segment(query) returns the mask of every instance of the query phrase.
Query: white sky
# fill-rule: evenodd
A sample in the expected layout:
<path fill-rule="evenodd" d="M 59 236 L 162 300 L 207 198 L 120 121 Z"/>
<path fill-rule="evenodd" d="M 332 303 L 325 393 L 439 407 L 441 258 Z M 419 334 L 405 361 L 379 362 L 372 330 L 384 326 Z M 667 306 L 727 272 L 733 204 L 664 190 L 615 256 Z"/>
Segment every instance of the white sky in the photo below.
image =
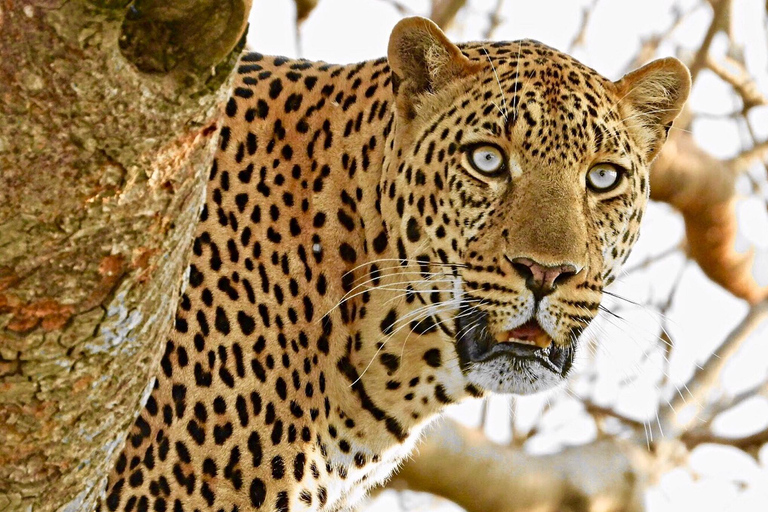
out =
<path fill-rule="evenodd" d="M 630 274 L 612 287 L 612 291 L 639 303 L 664 301 L 673 282 L 682 270 L 682 280 L 672 309 L 667 314 L 669 332 L 676 344 L 667 370 L 673 383 L 682 385 L 746 313 L 746 306 L 707 280 L 697 267 L 676 254 L 653 265 L 650 272 Z M 631 307 L 613 300 L 604 303 L 620 312 L 627 322 L 604 317 L 591 331 L 599 345 L 593 364 L 585 354 L 580 368 L 598 367 L 596 382 L 576 378 L 570 390 L 641 420 L 651 420 L 656 409 L 659 379 L 665 367 L 656 343 L 661 320 L 655 309 Z M 639 47 L 641 39 L 665 30 L 673 22 L 672 6 L 689 13 L 669 42 L 662 45 L 658 56 L 677 55 L 684 58 L 698 47 L 711 19 L 711 10 L 698 0 L 598 0 L 584 44 L 573 55 L 611 79 L 619 79 Z M 647 496 L 648 511 L 743 512 L 768 510 L 768 449 L 764 449 L 759 462 L 732 448 L 702 446 L 693 453 L 689 466 L 670 472 Z M 338 63 L 348 63 L 385 56 L 390 30 L 402 16 L 388 0 L 322 0 L 301 29 L 301 57 Z M 494 39 L 534 38 L 566 52 L 580 25 L 582 8 L 592 0 L 505 0 L 501 14 L 504 21 L 495 32 Z M 524 430 L 538 421 L 541 432 L 525 446 L 532 452 L 556 451 L 564 446 L 592 441 L 596 428 L 577 400 L 562 391 L 545 397 L 517 398 L 515 425 Z M 689 101 L 694 111 L 707 114 L 693 123 L 693 137 L 716 157 L 728 158 L 748 146 L 743 126 L 727 115 L 742 107 L 726 85 L 708 70 L 702 72 Z M 294 3 L 289 0 L 254 0 L 248 45 L 261 53 L 298 56 Z M 734 35 L 762 92 L 768 92 L 768 29 L 764 0 L 734 0 Z M 768 280 L 768 186 L 765 169 L 758 165 L 749 172 L 761 190 L 738 206 L 744 242 L 759 247 L 761 263 L 758 268 Z M 684 233 L 681 219 L 665 205 L 651 205 L 644 221 L 643 232 L 627 268 L 680 243 Z M 730 364 L 724 376 L 724 392 L 734 393 L 754 386 L 768 377 L 768 326 L 763 326 Z M 768 400 L 756 398 L 715 421 L 717 432 L 744 435 L 761 429 L 768 421 Z M 497 0 L 470 0 L 448 35 L 456 41 L 481 39 Z M 419 495 L 385 492 L 370 505 L 369 511 L 425 510 L 456 511 L 455 505 Z M 510 435 L 510 398 L 494 396 L 490 402 L 486 432 L 491 439 L 506 444 Z M 478 425 L 481 403 L 474 400 L 453 408 L 448 415 L 470 425 Z M 768 138 L 768 106 L 750 113 L 758 136 Z M 721 35 L 713 43 L 711 54 L 720 61 L 728 54 L 727 39 Z M 427 15 L 428 0 L 400 0 L 414 14 Z M 739 182 L 739 190 L 749 194 L 752 188 L 746 177 Z M 555 405 L 543 418 L 538 417 L 547 399 Z M 620 384 L 629 377 L 632 384 Z"/>

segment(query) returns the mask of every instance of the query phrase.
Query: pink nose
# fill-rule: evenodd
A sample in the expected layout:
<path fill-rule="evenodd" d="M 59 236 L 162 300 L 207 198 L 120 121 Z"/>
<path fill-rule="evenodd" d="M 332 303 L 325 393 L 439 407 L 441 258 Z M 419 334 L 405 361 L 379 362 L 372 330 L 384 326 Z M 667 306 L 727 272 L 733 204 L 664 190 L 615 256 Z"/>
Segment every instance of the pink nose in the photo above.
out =
<path fill-rule="evenodd" d="M 545 296 L 553 292 L 558 286 L 577 274 L 579 272 L 573 264 L 565 264 L 553 266 L 548 266 L 542 265 L 529 258 L 521 257 L 512 259 L 508 258 L 513 267 L 518 274 L 525 279 L 526 287 L 533 293 L 536 300 L 540 300 Z"/>

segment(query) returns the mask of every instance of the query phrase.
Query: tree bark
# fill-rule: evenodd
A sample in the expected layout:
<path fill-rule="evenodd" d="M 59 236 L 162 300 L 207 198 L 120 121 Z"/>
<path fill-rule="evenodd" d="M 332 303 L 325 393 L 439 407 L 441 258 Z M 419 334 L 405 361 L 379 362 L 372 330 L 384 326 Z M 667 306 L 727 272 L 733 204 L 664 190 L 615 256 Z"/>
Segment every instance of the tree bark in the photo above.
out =
<path fill-rule="evenodd" d="M 146 391 L 179 295 L 178 291 L 216 139 L 218 113 L 228 94 L 228 78 L 241 48 L 250 0 L 179 0 L 172 2 L 137 0 L 128 8 L 126 0 L 32 0 L 0 3 L 0 510 L 85 510 L 91 505 Z"/>

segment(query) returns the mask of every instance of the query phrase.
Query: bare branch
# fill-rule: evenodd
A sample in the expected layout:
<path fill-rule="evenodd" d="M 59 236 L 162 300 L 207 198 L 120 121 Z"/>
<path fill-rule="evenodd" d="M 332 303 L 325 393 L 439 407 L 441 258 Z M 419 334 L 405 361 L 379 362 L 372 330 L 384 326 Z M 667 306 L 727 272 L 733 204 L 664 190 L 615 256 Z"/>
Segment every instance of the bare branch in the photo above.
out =
<path fill-rule="evenodd" d="M 756 388 L 751 388 L 734 396 L 727 395 L 723 395 L 713 402 L 706 405 L 705 409 L 701 412 L 700 416 L 702 423 L 700 427 L 692 429 L 684 434 L 686 437 L 707 434 L 711 434 L 709 430 L 715 418 L 720 414 L 730 409 L 739 405 L 748 399 L 760 396 L 768 398 L 768 380 Z"/>
<path fill-rule="evenodd" d="M 768 140 L 766 140 L 757 144 L 753 147 L 744 151 L 735 157 L 727 161 L 726 165 L 736 173 L 741 173 L 747 170 L 751 165 L 757 161 L 766 161 L 768 158 Z"/>
<path fill-rule="evenodd" d="M 644 429 L 645 425 L 643 422 L 625 416 L 608 407 L 601 406 L 594 403 L 589 400 L 583 399 L 582 402 L 587 412 L 595 417 L 609 417 L 617 419 L 623 424 L 637 431 Z"/>
<path fill-rule="evenodd" d="M 646 453 L 628 444 L 612 439 L 566 449 L 556 455 L 532 456 L 517 448 L 495 445 L 475 430 L 462 427 L 453 422 L 445 421 L 440 423 L 431 431 L 413 459 L 405 464 L 397 478 L 405 481 L 410 489 L 429 492 L 450 499 L 470 512 L 515 512 L 533 510 L 593 510 L 593 504 L 599 503 L 602 510 L 618 510 L 636 512 L 643 510 L 642 492 L 645 481 L 643 474 L 637 467 L 645 467 Z"/>
<path fill-rule="evenodd" d="M 569 44 L 569 54 L 579 47 L 584 46 L 587 34 L 587 31 L 592 14 L 596 7 L 599 0 L 593 0 L 591 4 L 583 8 L 580 27 L 577 33 Z"/>
<path fill-rule="evenodd" d="M 752 434 L 742 437 L 735 437 L 719 436 L 707 431 L 703 432 L 698 430 L 681 435 L 681 439 L 690 450 L 698 445 L 706 443 L 713 443 L 731 446 L 743 449 L 761 445 L 768 442 L 768 428 L 767 428 Z"/>
<path fill-rule="evenodd" d="M 296 19 L 297 29 L 309 16 L 318 4 L 319 0 L 294 0 L 296 7 Z"/>
<path fill-rule="evenodd" d="M 692 84 L 696 79 L 698 74 L 705 66 L 709 57 L 709 49 L 713 40 L 715 35 L 720 31 L 727 30 L 730 22 L 730 16 L 732 5 L 732 0 L 711 0 L 713 11 L 713 18 L 702 43 L 699 49 L 696 53 L 690 66 L 689 66 Z"/>
<path fill-rule="evenodd" d="M 484 39 L 492 39 L 495 31 L 498 27 L 503 21 L 503 19 L 500 14 L 503 6 L 504 0 L 497 0 L 494 10 L 489 14 L 489 25 L 483 35 Z"/>
<path fill-rule="evenodd" d="M 716 74 L 720 78 L 733 87 L 735 91 L 742 99 L 744 112 L 755 106 L 768 104 L 768 99 L 759 89 L 754 79 L 742 64 L 733 59 L 727 59 L 727 64 L 739 69 L 740 73 L 736 74 L 728 69 L 722 64 L 714 60 L 711 56 L 707 56 L 705 61 L 706 67 Z"/>
<path fill-rule="evenodd" d="M 389 4 L 396 9 L 398 13 L 402 16 L 411 16 L 414 14 L 413 10 L 403 3 L 397 0 L 380 0 Z"/>
<path fill-rule="evenodd" d="M 675 396 L 668 406 L 661 408 L 659 412 L 660 419 L 665 435 L 670 436 L 683 433 L 694 428 L 694 423 L 701 420 L 700 415 L 712 400 L 712 392 L 718 386 L 722 372 L 728 361 L 743 345 L 748 338 L 762 323 L 768 319 L 768 299 L 752 306 L 746 316 L 726 338 L 722 344 L 694 374 L 685 386 L 690 394 L 686 397 L 679 395 Z"/>
<path fill-rule="evenodd" d="M 627 269 L 622 273 L 625 275 L 630 275 L 639 271 L 647 271 L 650 267 L 652 265 L 667 258 L 672 255 L 679 253 L 684 247 L 682 243 L 668 248 L 656 254 L 648 256 L 641 262 Z"/>
<path fill-rule="evenodd" d="M 453 22 L 459 10 L 466 4 L 466 0 L 432 0 L 432 5 L 430 15 L 429 17 L 443 30 L 447 30 Z"/>
<path fill-rule="evenodd" d="M 669 38 L 672 34 L 688 17 L 688 16 L 702 5 L 698 4 L 686 11 L 681 11 L 677 8 L 673 8 L 673 20 L 669 27 L 662 31 L 643 40 L 640 49 L 624 71 L 627 72 L 644 64 L 652 59 L 661 44 Z"/>
<path fill-rule="evenodd" d="M 754 261 L 754 251 L 742 252 L 736 250 L 736 241 L 738 226 L 736 215 L 735 174 L 727 163 L 712 156 L 697 145 L 690 134 L 675 130 L 651 169 L 651 199 L 668 203 L 682 213 L 685 223 L 689 257 L 696 261 L 709 278 L 736 296 L 755 304 L 768 295 L 768 286 L 760 286 L 755 280 L 752 272 Z"/>

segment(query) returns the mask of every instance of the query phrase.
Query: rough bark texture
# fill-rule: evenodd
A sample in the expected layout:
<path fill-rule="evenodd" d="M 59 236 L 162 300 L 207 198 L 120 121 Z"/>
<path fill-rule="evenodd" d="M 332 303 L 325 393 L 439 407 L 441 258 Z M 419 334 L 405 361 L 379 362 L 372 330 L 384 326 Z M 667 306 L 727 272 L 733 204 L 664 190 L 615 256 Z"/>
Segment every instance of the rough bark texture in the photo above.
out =
<path fill-rule="evenodd" d="M 65 1 L 0 1 L 0 510 L 85 510 L 100 489 L 102 479 L 137 410 L 174 309 L 191 235 L 204 192 L 204 178 L 210 163 L 220 105 L 227 96 L 227 76 L 235 63 L 250 4 L 247 0 L 216 2 L 189 0 L 166 3 L 138 0 L 128 9 L 124 0 Z"/>

